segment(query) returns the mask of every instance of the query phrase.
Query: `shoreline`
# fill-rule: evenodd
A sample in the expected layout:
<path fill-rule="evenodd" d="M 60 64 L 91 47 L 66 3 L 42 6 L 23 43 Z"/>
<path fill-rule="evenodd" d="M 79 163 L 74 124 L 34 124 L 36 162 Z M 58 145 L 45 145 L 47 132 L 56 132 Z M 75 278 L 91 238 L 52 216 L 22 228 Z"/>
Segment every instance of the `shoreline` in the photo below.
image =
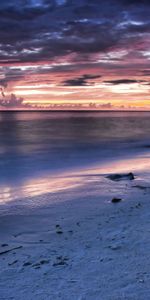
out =
<path fill-rule="evenodd" d="M 73 192 L 80 194 L 80 189 L 89 188 L 88 183 L 92 185 L 98 181 L 105 191 L 107 188 L 107 183 L 106 179 L 107 175 L 115 173 L 124 173 L 133 172 L 139 178 L 142 176 L 149 177 L 150 169 L 150 161 L 149 157 L 150 155 L 148 149 L 142 153 L 130 156 L 124 157 L 120 157 L 105 161 L 101 163 L 96 164 L 92 164 L 86 167 L 78 168 L 80 167 L 73 168 L 69 170 L 64 170 L 52 174 L 48 174 L 44 176 L 39 176 L 31 178 L 18 182 L 13 181 L 13 184 L 3 185 L 0 186 L 0 217 L 3 213 L 2 210 L 6 208 L 6 215 L 9 211 L 14 211 L 20 207 L 21 212 L 29 206 L 36 209 L 40 206 L 40 203 L 45 206 L 45 205 L 49 205 L 57 202 L 53 196 L 58 193 L 58 202 L 66 202 L 66 196 L 62 193 L 66 192 L 68 199 L 72 201 Z M 101 190 L 97 189 L 97 195 L 101 194 Z M 45 201 L 46 197 L 50 199 Z"/>

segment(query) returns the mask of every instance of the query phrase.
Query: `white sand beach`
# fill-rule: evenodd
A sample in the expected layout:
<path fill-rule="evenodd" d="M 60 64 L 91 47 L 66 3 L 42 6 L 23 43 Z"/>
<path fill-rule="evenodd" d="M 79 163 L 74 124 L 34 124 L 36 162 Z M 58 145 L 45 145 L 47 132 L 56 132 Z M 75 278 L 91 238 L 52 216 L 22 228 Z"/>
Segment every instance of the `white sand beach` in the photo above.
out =
<path fill-rule="evenodd" d="M 149 299 L 150 291 L 150 262 L 149 258 L 150 240 L 150 230 L 149 226 L 150 220 L 150 164 L 148 155 L 142 158 L 138 158 L 120 162 L 114 162 L 103 169 L 95 168 L 89 170 L 83 170 L 70 175 L 70 184 L 69 186 L 67 176 L 63 178 L 64 186 L 58 177 L 57 183 L 49 182 L 50 191 L 48 194 L 48 186 L 42 191 L 31 197 L 16 200 L 13 204 L 9 201 L 1 204 L 0 231 L 0 280 L 1 300 L 7 300 L 11 299 L 18 300 L 47 300 L 125 300 L 140 300 Z M 119 181 L 111 180 L 104 175 L 104 170 L 109 174 L 122 174 L 130 172 L 134 172 L 135 180 L 130 180 L 123 178 Z M 118 204 L 110 201 L 115 197 L 122 198 Z"/>

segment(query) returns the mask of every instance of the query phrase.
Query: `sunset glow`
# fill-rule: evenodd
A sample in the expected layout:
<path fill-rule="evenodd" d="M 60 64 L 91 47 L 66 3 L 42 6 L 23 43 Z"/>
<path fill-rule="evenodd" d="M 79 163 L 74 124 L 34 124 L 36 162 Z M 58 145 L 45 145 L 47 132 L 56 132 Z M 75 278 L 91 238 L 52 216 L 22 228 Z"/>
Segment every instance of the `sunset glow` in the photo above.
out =
<path fill-rule="evenodd" d="M 122 1 L 112 0 L 104 2 L 82 0 L 78 1 L 25 1 L 21 3 L 16 0 L 8 1 L 1 1 L 0 8 L 1 16 L 0 25 L 0 84 L 1 90 L 0 109 L 79 109 L 106 109 L 131 110 L 135 109 L 150 110 L 150 29 L 149 17 L 150 13 L 149 1 L 139 2 L 138 6 L 136 2 L 127 0 Z"/>

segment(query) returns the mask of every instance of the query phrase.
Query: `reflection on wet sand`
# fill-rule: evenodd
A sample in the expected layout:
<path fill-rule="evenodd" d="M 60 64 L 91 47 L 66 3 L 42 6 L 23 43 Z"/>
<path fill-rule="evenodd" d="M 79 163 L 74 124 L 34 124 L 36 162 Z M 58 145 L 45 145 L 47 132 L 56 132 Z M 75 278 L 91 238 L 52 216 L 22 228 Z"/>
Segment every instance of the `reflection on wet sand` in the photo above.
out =
<path fill-rule="evenodd" d="M 53 193 L 76 189 L 84 186 L 90 182 L 99 180 L 100 184 L 103 180 L 103 185 L 106 179 L 105 178 L 106 174 L 113 173 L 135 172 L 135 175 L 137 175 L 144 171 L 149 177 L 150 167 L 150 158 L 148 153 L 147 155 L 143 155 L 143 157 L 139 156 L 132 158 L 118 161 L 114 161 L 110 163 L 98 166 L 93 166 L 93 168 L 81 169 L 75 171 L 67 172 L 63 172 L 56 176 L 38 177 L 26 180 L 16 187 L 15 185 L 0 185 L 0 203 L 3 204 L 11 201 L 43 195 L 49 193 Z"/>

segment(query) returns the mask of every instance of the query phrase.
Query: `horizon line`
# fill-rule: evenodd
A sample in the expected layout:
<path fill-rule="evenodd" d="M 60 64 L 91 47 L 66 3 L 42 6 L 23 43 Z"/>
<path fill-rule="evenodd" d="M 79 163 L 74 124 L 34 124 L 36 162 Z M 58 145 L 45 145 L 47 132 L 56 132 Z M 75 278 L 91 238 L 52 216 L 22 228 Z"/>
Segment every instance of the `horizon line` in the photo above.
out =
<path fill-rule="evenodd" d="M 150 112 L 150 110 L 85 110 L 87 109 L 81 110 L 69 110 L 65 109 L 63 110 L 59 110 L 43 109 L 32 109 L 34 110 L 30 109 L 29 110 L 25 109 L 27 110 L 20 109 L 22 110 L 16 109 L 9 109 L 1 110 L 0 108 L 0 113 L 3 112 Z"/>

